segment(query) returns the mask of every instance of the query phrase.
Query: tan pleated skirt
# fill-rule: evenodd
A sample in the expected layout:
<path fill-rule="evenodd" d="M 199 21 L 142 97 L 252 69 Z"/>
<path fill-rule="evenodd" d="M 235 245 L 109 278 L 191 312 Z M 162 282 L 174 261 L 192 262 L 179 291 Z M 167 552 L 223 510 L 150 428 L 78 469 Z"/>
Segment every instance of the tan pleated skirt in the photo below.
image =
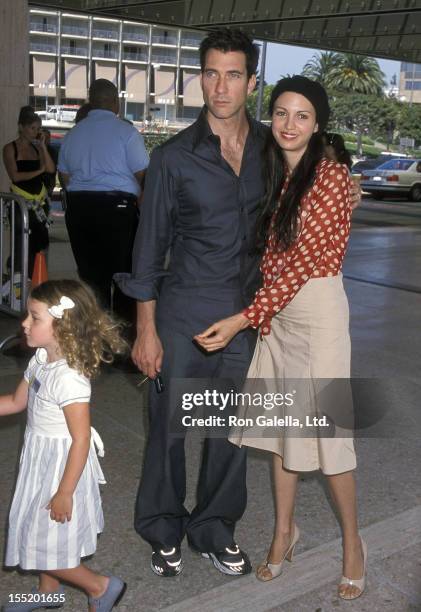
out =
<path fill-rule="evenodd" d="M 350 361 L 349 311 L 347 298 L 343 286 L 342 275 L 309 279 L 287 306 L 272 319 L 271 333 L 258 339 L 243 391 L 250 391 L 253 387 L 253 379 L 259 379 L 260 386 L 266 380 L 266 389 L 285 391 L 286 381 L 294 381 L 301 394 L 307 393 L 310 398 L 304 412 L 321 415 L 326 413 L 322 404 L 324 397 L 329 397 L 329 393 L 320 392 L 320 386 L 325 383 L 327 388 L 339 384 L 340 391 L 334 395 L 334 402 L 340 405 L 338 409 L 348 413 L 352 410 L 352 399 L 349 385 Z M 320 469 L 327 475 L 338 474 L 355 469 L 356 465 L 352 428 L 339 425 L 334 428 L 334 435 L 319 433 L 313 437 L 310 429 L 298 430 L 290 427 L 273 429 L 269 438 L 262 427 L 236 426 L 231 429 L 229 440 L 239 446 L 248 446 L 276 453 L 282 457 L 284 468 L 294 471 L 310 471 Z M 247 405 L 238 408 L 237 416 L 246 419 L 250 414 L 256 421 L 256 408 Z M 297 406 L 288 408 L 288 414 L 293 416 Z M 261 410 L 266 416 L 271 416 L 271 411 Z"/>

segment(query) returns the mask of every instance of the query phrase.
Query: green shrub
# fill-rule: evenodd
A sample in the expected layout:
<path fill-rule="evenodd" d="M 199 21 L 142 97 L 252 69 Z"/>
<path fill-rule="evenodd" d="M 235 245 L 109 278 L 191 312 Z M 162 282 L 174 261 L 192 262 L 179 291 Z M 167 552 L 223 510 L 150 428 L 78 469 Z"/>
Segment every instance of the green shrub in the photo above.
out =
<path fill-rule="evenodd" d="M 157 146 L 162 144 L 172 136 L 172 134 L 164 133 L 159 134 L 143 134 L 146 149 L 149 155 L 150 155 L 153 149 Z"/>
<path fill-rule="evenodd" d="M 342 135 L 343 137 L 346 142 L 355 143 L 357 142 L 357 135 L 352 133 L 343 133 Z M 374 145 L 374 141 L 368 136 L 363 135 L 362 138 L 362 143 L 365 144 L 370 145 Z"/>
<path fill-rule="evenodd" d="M 363 155 L 373 156 L 375 157 L 379 155 L 381 153 L 381 149 L 371 145 L 367 145 L 363 143 L 362 149 Z M 345 142 L 346 147 L 351 154 L 356 154 L 357 150 L 357 144 L 352 142 Z"/>

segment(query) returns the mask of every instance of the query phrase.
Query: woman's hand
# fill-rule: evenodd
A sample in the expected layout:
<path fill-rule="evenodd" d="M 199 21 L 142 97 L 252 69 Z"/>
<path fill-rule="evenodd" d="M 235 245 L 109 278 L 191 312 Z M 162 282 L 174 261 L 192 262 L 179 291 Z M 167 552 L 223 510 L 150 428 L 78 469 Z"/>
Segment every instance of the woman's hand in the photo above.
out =
<path fill-rule="evenodd" d="M 242 314 L 240 313 L 217 322 L 198 335 L 194 336 L 194 340 L 205 350 L 209 352 L 217 351 L 227 346 L 234 336 L 240 331 L 248 327 L 249 323 L 248 319 Z"/>
<path fill-rule="evenodd" d="M 41 131 L 37 136 L 37 142 L 40 146 L 45 147 L 46 147 L 46 136 L 45 132 Z"/>
<path fill-rule="evenodd" d="M 351 209 L 354 210 L 360 205 L 362 197 L 362 191 L 361 189 L 359 180 L 355 178 L 352 178 L 351 182 L 350 195 L 350 199 Z"/>
<path fill-rule="evenodd" d="M 50 510 L 50 518 L 55 521 L 59 522 L 64 523 L 71 520 L 72 514 L 73 502 L 72 495 L 68 493 L 58 491 L 52 498 L 49 503 L 46 507 L 47 510 Z"/>

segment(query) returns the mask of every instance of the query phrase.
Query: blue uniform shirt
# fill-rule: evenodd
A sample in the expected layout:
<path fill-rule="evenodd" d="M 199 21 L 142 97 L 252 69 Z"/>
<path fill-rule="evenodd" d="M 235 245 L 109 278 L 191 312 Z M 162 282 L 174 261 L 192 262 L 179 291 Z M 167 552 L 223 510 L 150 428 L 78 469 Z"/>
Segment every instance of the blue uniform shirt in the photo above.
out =
<path fill-rule="evenodd" d="M 87 117 L 73 127 L 64 139 L 59 154 L 58 167 L 59 171 L 70 175 L 70 181 L 67 187 L 68 191 L 121 191 L 139 195 L 141 189 L 133 173 L 146 169 L 148 165 L 148 155 L 145 148 L 143 138 L 134 126 L 118 118 L 112 111 L 99 109 L 90 111 Z"/>

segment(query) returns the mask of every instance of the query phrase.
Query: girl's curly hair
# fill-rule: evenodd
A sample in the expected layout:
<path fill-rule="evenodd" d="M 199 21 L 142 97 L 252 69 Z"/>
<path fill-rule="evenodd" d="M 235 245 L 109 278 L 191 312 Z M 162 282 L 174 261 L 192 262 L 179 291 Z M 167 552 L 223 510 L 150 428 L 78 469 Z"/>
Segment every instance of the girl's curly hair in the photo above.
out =
<path fill-rule="evenodd" d="M 122 325 L 113 320 L 110 316 L 101 309 L 92 290 L 84 284 L 76 280 L 65 279 L 63 280 L 49 280 L 32 289 L 29 298 L 45 303 L 49 307 L 60 304 L 61 297 L 65 296 L 72 299 L 75 304 L 74 308 L 64 310 L 63 318 L 54 318 L 53 323 L 54 334 L 57 340 L 62 353 L 69 366 L 90 379 L 98 373 L 101 362 L 109 363 L 113 362 L 113 355 L 127 353 L 128 345 L 121 336 Z"/>

